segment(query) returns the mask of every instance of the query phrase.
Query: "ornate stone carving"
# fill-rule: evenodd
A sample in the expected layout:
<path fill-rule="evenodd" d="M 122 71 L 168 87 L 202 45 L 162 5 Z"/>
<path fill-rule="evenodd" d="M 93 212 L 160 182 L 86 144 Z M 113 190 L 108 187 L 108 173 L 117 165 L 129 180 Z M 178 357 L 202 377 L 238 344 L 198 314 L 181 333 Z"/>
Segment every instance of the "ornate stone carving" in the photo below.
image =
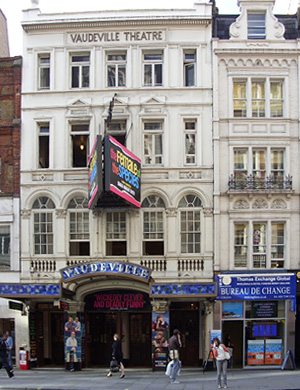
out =
<path fill-rule="evenodd" d="M 66 218 L 67 212 L 67 210 L 65 209 L 57 209 L 56 208 L 55 213 L 57 219 L 62 218 Z"/>
<path fill-rule="evenodd" d="M 175 208 L 167 208 L 166 211 L 166 216 L 169 217 L 176 217 L 177 215 L 178 210 Z"/>
<path fill-rule="evenodd" d="M 283 199 L 275 199 L 272 203 L 271 208 L 274 209 L 285 209 L 287 208 L 287 204 L 286 203 Z"/>
<path fill-rule="evenodd" d="M 31 209 L 24 209 L 22 210 L 21 211 L 21 217 L 24 219 L 29 219 L 31 214 Z"/>
<path fill-rule="evenodd" d="M 253 209 L 267 209 L 268 207 L 268 202 L 266 200 L 262 199 L 258 199 L 256 200 L 255 200 L 252 206 Z"/>
<path fill-rule="evenodd" d="M 213 209 L 208 207 L 204 207 L 206 208 L 203 208 L 203 212 L 205 217 L 212 216 L 213 212 Z"/>
<path fill-rule="evenodd" d="M 246 200 L 244 199 L 240 199 L 236 201 L 233 206 L 234 209 L 249 209 L 250 207 L 249 202 Z"/>

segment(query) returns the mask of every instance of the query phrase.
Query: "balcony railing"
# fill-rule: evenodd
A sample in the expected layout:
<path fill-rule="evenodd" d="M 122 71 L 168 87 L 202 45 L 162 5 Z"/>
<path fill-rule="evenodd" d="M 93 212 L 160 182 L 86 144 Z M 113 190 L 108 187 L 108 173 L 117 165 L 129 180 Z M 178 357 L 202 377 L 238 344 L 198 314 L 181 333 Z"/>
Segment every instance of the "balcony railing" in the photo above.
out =
<path fill-rule="evenodd" d="M 246 177 L 241 178 L 241 177 L 236 178 L 232 173 L 229 178 L 228 186 L 230 190 L 286 190 L 292 190 L 292 176 L 289 174 L 282 178 L 277 178 L 271 175 L 267 176 L 264 178 L 258 178 L 251 174 Z"/>

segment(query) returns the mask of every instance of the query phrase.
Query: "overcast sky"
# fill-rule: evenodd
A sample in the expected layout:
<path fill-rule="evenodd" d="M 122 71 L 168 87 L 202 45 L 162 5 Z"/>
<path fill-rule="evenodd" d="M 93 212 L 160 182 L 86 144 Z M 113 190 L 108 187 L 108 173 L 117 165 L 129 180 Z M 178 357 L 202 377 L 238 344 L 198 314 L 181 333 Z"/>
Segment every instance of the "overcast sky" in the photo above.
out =
<path fill-rule="evenodd" d="M 193 8 L 193 5 L 196 0 L 152 0 L 148 1 L 144 0 L 85 0 L 81 1 L 77 0 L 39 0 L 39 7 L 42 13 L 59 12 L 90 10 L 117 9 L 140 9 L 150 8 Z M 0 8 L 6 17 L 8 24 L 8 28 L 10 51 L 10 56 L 22 55 L 22 30 L 20 25 L 22 18 L 22 10 L 32 7 L 31 0 L 0 0 Z M 280 14 L 295 13 L 297 8 L 297 0 L 276 0 L 275 13 Z M 237 0 L 216 0 L 217 5 L 220 13 L 239 13 L 239 9 L 237 6 Z M 201 0 L 204 2 L 209 0 Z"/>

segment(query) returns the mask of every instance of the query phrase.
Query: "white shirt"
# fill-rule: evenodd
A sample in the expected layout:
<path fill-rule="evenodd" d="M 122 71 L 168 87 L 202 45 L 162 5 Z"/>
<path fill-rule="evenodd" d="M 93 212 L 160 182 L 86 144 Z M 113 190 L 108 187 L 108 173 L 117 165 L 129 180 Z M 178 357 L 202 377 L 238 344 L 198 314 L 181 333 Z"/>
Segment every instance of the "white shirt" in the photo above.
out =
<path fill-rule="evenodd" d="M 221 345 L 218 345 L 220 346 L 216 348 L 217 352 L 217 355 L 216 360 L 225 360 L 226 358 L 225 351 Z"/>

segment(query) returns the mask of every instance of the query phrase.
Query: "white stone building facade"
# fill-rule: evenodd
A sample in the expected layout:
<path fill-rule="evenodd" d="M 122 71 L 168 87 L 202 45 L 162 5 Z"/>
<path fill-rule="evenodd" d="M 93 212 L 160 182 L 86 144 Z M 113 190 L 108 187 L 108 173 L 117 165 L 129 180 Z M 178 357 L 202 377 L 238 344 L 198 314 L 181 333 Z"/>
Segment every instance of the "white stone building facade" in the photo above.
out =
<path fill-rule="evenodd" d="M 107 364 L 111 352 L 111 333 L 113 329 L 123 333 L 124 359 L 133 366 L 141 363 L 140 353 L 150 357 L 142 361 L 151 366 L 151 322 L 154 314 L 167 313 L 171 330 L 179 326 L 183 334 L 182 360 L 189 364 L 199 364 L 209 350 L 209 331 L 212 327 L 212 302 L 217 294 L 213 280 L 213 193 L 211 31 L 211 4 L 196 3 L 193 9 L 180 10 L 114 11 L 43 15 L 37 7 L 24 11 L 24 35 L 21 170 L 21 281 L 33 291 L 38 286 L 53 286 L 50 294 L 28 293 L 27 303 L 33 316 L 31 324 L 42 337 L 37 346 L 30 341 L 35 352 L 32 357 L 41 365 L 48 363 L 63 364 L 62 326 L 66 313 L 79 315 L 85 326 L 85 366 Z M 141 208 L 111 208 L 88 210 L 88 174 L 87 161 L 97 135 L 110 134 L 141 159 Z M 98 261 L 127 263 L 149 269 L 152 273 L 147 283 L 122 275 L 93 275 L 62 284 L 61 269 Z M 150 304 L 150 310 L 143 312 L 86 312 L 87 298 L 93 294 L 113 291 L 144 293 Z M 150 291 L 150 281 L 163 290 L 160 296 Z M 107 127 L 110 101 L 114 98 L 111 122 Z M 134 343 L 132 332 L 136 332 L 142 351 Z M 104 352 L 101 362 L 96 355 L 100 347 Z M 64 312 L 60 307 L 62 300 L 68 309 Z"/>

